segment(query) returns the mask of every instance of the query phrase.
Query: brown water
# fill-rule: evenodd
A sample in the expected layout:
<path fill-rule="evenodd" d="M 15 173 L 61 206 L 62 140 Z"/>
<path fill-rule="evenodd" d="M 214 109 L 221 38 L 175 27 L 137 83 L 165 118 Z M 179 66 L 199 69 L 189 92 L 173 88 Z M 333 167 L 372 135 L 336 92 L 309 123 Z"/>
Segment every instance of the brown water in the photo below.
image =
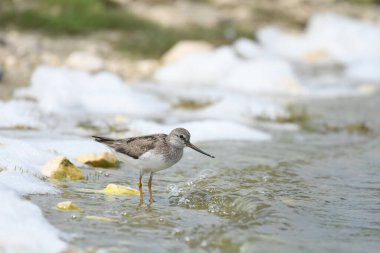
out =
<path fill-rule="evenodd" d="M 210 159 L 188 149 L 179 164 L 156 175 L 153 182 L 156 203 L 138 209 L 138 196 L 107 196 L 100 194 L 79 192 L 77 188 L 103 188 L 109 183 L 137 186 L 138 173 L 124 165 L 119 169 L 96 169 L 89 167 L 84 168 L 88 180 L 76 182 L 67 181 L 60 184 L 62 195 L 34 195 L 30 199 L 40 206 L 51 223 L 66 233 L 65 239 L 75 246 L 91 252 L 98 249 L 105 249 L 109 252 L 342 252 L 378 252 L 380 245 L 380 127 L 380 100 L 378 95 L 370 98 L 362 98 L 304 102 L 310 118 L 307 129 L 295 132 L 273 132 L 274 139 L 269 142 L 217 142 L 203 143 L 200 147 L 215 155 L 217 159 Z M 70 199 L 86 211 L 84 212 L 60 212 L 54 209 L 55 203 Z M 116 222 L 109 222 L 86 219 L 87 214 L 112 218 Z M 365 127 L 348 130 L 347 125 L 365 123 Z M 145 198 L 148 199 L 145 176 Z"/>

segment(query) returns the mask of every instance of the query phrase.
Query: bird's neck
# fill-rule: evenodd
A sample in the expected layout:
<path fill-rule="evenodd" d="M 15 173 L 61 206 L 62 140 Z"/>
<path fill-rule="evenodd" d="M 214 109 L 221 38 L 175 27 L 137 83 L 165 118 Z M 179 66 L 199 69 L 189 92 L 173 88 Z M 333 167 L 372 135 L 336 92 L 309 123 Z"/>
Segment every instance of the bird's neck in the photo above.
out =
<path fill-rule="evenodd" d="M 179 149 L 183 149 L 185 146 L 182 142 L 177 140 L 178 139 L 171 137 L 170 135 L 166 137 L 166 140 L 167 144 L 173 148 Z"/>

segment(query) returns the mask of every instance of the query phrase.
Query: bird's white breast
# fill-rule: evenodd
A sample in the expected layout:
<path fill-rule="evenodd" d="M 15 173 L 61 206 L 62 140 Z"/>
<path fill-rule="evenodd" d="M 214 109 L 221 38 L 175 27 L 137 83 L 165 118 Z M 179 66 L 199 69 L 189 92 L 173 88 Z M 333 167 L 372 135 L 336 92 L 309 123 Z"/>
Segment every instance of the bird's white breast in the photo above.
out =
<path fill-rule="evenodd" d="M 156 172 L 170 167 L 179 161 L 173 161 L 171 162 L 166 159 L 163 155 L 150 150 L 142 155 L 137 159 L 135 159 L 131 157 L 121 153 L 117 152 L 116 154 L 119 159 L 124 162 L 131 165 L 136 168 L 140 169 L 143 173 L 154 172 Z"/>

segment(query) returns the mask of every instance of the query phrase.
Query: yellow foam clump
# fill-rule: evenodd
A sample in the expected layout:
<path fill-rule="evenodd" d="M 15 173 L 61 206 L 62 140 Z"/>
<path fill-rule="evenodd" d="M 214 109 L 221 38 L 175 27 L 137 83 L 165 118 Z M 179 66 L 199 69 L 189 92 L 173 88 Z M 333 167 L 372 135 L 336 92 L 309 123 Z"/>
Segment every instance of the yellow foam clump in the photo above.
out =
<path fill-rule="evenodd" d="M 115 219 L 110 218 L 106 217 L 98 216 L 85 216 L 85 218 L 95 220 L 110 222 L 117 222 L 117 220 Z"/>
<path fill-rule="evenodd" d="M 373 94 L 377 92 L 378 90 L 379 89 L 375 86 L 370 84 L 363 84 L 358 87 L 358 91 L 363 94 Z"/>
<path fill-rule="evenodd" d="M 56 207 L 58 210 L 67 211 L 82 211 L 82 209 L 77 205 L 73 203 L 71 202 L 73 201 L 63 201 L 65 202 L 61 202 L 56 205 Z"/>
<path fill-rule="evenodd" d="M 315 63 L 320 61 L 327 60 L 330 56 L 330 55 L 328 51 L 324 49 L 320 49 L 320 50 L 311 51 L 304 54 L 304 58 L 307 62 L 311 63 Z"/>

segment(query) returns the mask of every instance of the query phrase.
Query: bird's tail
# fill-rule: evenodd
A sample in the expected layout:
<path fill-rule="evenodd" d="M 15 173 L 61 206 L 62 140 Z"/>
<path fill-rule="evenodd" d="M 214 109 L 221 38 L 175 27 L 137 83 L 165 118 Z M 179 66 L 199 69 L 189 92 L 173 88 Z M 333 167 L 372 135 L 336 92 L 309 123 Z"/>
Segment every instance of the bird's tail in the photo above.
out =
<path fill-rule="evenodd" d="M 96 141 L 100 143 L 109 144 L 114 142 L 116 140 L 111 138 L 106 137 L 94 136 L 92 136 L 95 140 Z"/>

